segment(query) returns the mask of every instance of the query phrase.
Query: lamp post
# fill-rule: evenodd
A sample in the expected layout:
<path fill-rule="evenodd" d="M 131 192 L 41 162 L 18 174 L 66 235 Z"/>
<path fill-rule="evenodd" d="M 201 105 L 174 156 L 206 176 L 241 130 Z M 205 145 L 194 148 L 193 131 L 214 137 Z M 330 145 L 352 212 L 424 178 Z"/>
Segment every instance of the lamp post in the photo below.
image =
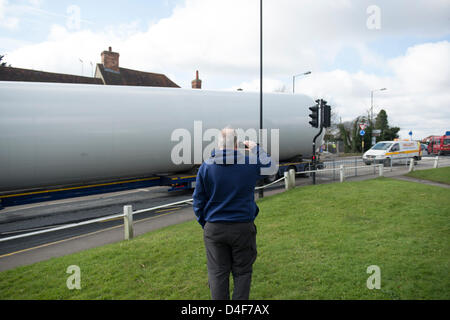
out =
<path fill-rule="evenodd" d="M 258 142 L 262 148 L 263 144 L 262 138 L 263 120 L 263 0 L 260 0 L 260 112 L 259 117 L 260 115 L 259 124 L 260 128 L 258 138 Z M 258 194 L 259 199 L 264 197 L 264 190 L 262 187 L 259 191 L 259 196 Z M 259 157 L 259 152 L 257 156 Z M 262 182 L 261 185 L 263 184 Z"/>
<path fill-rule="evenodd" d="M 293 93 L 295 93 L 295 79 L 297 76 L 306 75 L 312 74 L 311 73 L 311 71 L 307 71 L 307 72 L 299 74 L 293 76 Z"/>
<path fill-rule="evenodd" d="M 379 89 L 371 90 L 371 121 L 373 124 L 373 93 L 376 91 L 383 91 L 388 89 L 386 88 L 383 88 Z"/>
<path fill-rule="evenodd" d="M 373 116 L 373 93 L 376 91 L 381 91 L 388 90 L 385 88 L 381 88 L 379 89 L 371 90 L 371 111 L 370 122 L 370 126 L 371 124 L 373 129 L 375 125 L 373 122 L 374 121 Z M 372 132 L 372 136 L 371 145 L 374 145 L 376 142 L 376 138 Z"/>

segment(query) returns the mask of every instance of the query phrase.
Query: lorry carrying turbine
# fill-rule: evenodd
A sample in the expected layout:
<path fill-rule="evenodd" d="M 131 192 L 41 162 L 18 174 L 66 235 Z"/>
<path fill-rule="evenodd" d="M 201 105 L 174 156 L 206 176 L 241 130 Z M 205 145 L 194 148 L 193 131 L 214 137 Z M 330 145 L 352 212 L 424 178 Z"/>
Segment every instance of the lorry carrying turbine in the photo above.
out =
<path fill-rule="evenodd" d="M 258 92 L 193 90 L 189 89 L 116 86 L 19 82 L 0 82 L 0 192 L 79 184 L 84 184 L 164 173 L 184 172 L 191 169 L 193 164 L 174 164 L 171 158 L 171 151 L 178 142 L 170 139 L 175 129 L 185 128 L 194 136 L 194 121 L 202 121 L 203 131 L 211 128 L 220 129 L 226 126 L 245 129 L 259 128 L 259 96 Z M 314 104 L 313 98 L 297 94 L 266 93 L 264 97 L 264 129 L 279 129 L 279 161 L 286 160 L 301 155 L 305 158 L 311 156 L 311 142 L 317 130 L 308 125 L 308 107 Z"/>

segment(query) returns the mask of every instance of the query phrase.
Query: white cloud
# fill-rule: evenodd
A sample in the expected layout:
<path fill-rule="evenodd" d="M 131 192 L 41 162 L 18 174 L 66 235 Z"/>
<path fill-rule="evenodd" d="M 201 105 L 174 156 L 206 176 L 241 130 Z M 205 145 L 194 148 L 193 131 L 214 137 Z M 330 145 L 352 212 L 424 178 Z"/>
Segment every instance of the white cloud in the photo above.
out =
<path fill-rule="evenodd" d="M 404 55 L 387 61 L 387 64 L 392 71 L 392 75 L 381 77 L 362 72 L 352 73 L 342 70 L 312 74 L 307 78 L 300 79 L 295 90 L 316 97 L 323 97 L 328 100 L 344 121 L 353 119 L 360 115 L 367 115 L 371 104 L 370 91 L 386 87 L 386 91 L 374 91 L 374 114 L 382 108 L 387 111 L 391 125 L 401 127 L 400 135 L 404 138 L 408 138 L 408 133 L 411 129 L 416 137 L 423 137 L 433 134 L 442 134 L 449 129 L 450 117 L 450 93 L 448 89 L 450 85 L 449 61 L 450 53 L 450 43 L 446 41 L 434 43 L 427 43 L 410 47 Z"/>
<path fill-rule="evenodd" d="M 268 92 L 287 92 L 288 90 L 287 86 L 280 80 L 266 77 L 263 77 L 263 91 Z M 240 84 L 241 85 L 234 86 L 229 89 L 230 90 L 234 91 L 238 89 L 241 89 L 245 91 L 259 91 L 260 89 L 260 79 L 255 79 L 251 81 L 245 81 Z"/>
<path fill-rule="evenodd" d="M 28 0 L 28 1 L 30 4 L 31 5 L 35 7 L 40 7 L 42 4 L 43 0 Z"/>
<path fill-rule="evenodd" d="M 389 64 L 399 79 L 407 85 L 407 89 L 412 93 L 419 93 L 423 92 L 430 93 L 447 91 L 450 86 L 450 79 L 449 75 L 450 67 L 450 47 L 447 41 L 442 42 L 421 44 L 408 49 L 405 56 L 390 60 Z"/>
<path fill-rule="evenodd" d="M 382 65 L 382 58 L 367 49 L 366 43 L 378 37 L 400 33 L 404 30 L 413 34 L 417 32 L 430 34 L 435 36 L 449 30 L 445 10 L 450 8 L 444 1 L 417 1 L 413 7 L 408 1 L 397 1 L 395 5 L 387 1 L 379 1 L 382 18 L 382 28 L 375 32 L 367 29 L 366 24 L 367 15 L 366 9 L 371 3 L 367 1 L 334 0 L 325 2 L 309 0 L 300 1 L 280 0 L 264 1 L 264 56 L 265 72 L 273 75 L 289 77 L 293 73 L 306 69 L 320 70 L 324 64 L 331 64 L 339 52 L 346 47 L 355 48 L 360 54 L 364 65 Z M 121 61 L 132 68 L 170 70 L 191 70 L 195 68 L 222 76 L 239 73 L 244 76 L 250 76 L 258 73 L 259 61 L 259 1 L 219 0 L 186 0 L 185 4 L 176 6 L 172 15 L 153 24 L 144 32 L 138 31 L 137 21 L 117 26 L 107 26 L 104 31 L 93 35 L 103 38 L 103 43 L 115 38 L 120 38 L 113 46 L 121 52 Z M 423 15 L 421 10 L 432 11 L 433 15 Z M 76 37 L 76 31 L 66 35 Z M 398 7 L 397 3 L 403 4 L 402 9 Z M 399 14 L 406 17 L 398 20 Z M 392 20 L 392 13 L 397 19 Z M 405 21 L 400 24 L 397 20 Z"/>

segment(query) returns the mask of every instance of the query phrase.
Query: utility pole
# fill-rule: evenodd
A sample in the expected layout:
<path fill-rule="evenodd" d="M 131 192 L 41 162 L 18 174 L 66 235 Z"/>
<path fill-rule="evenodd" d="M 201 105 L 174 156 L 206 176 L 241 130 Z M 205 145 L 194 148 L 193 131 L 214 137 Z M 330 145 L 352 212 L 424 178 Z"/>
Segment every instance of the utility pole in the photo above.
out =
<path fill-rule="evenodd" d="M 263 0 L 260 0 L 260 120 L 259 118 L 260 128 L 258 138 L 259 145 L 260 149 L 263 145 L 262 137 L 263 121 Z M 262 188 L 260 189 L 259 190 L 259 198 L 263 198 L 264 196 L 264 189 Z M 257 156 L 259 160 L 259 152 Z"/>
<path fill-rule="evenodd" d="M 373 93 L 376 91 L 383 91 L 388 89 L 386 88 L 383 88 L 379 89 L 371 90 L 371 120 L 370 118 L 372 125 L 373 123 Z"/>

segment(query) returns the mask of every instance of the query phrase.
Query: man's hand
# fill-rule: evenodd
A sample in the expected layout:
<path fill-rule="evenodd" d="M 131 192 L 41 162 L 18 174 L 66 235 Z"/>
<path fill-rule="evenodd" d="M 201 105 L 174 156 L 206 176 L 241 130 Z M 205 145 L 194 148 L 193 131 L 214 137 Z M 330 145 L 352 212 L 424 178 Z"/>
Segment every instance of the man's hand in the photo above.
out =
<path fill-rule="evenodd" d="M 249 140 L 247 140 L 242 143 L 249 149 L 252 149 L 258 145 L 253 141 Z"/>

